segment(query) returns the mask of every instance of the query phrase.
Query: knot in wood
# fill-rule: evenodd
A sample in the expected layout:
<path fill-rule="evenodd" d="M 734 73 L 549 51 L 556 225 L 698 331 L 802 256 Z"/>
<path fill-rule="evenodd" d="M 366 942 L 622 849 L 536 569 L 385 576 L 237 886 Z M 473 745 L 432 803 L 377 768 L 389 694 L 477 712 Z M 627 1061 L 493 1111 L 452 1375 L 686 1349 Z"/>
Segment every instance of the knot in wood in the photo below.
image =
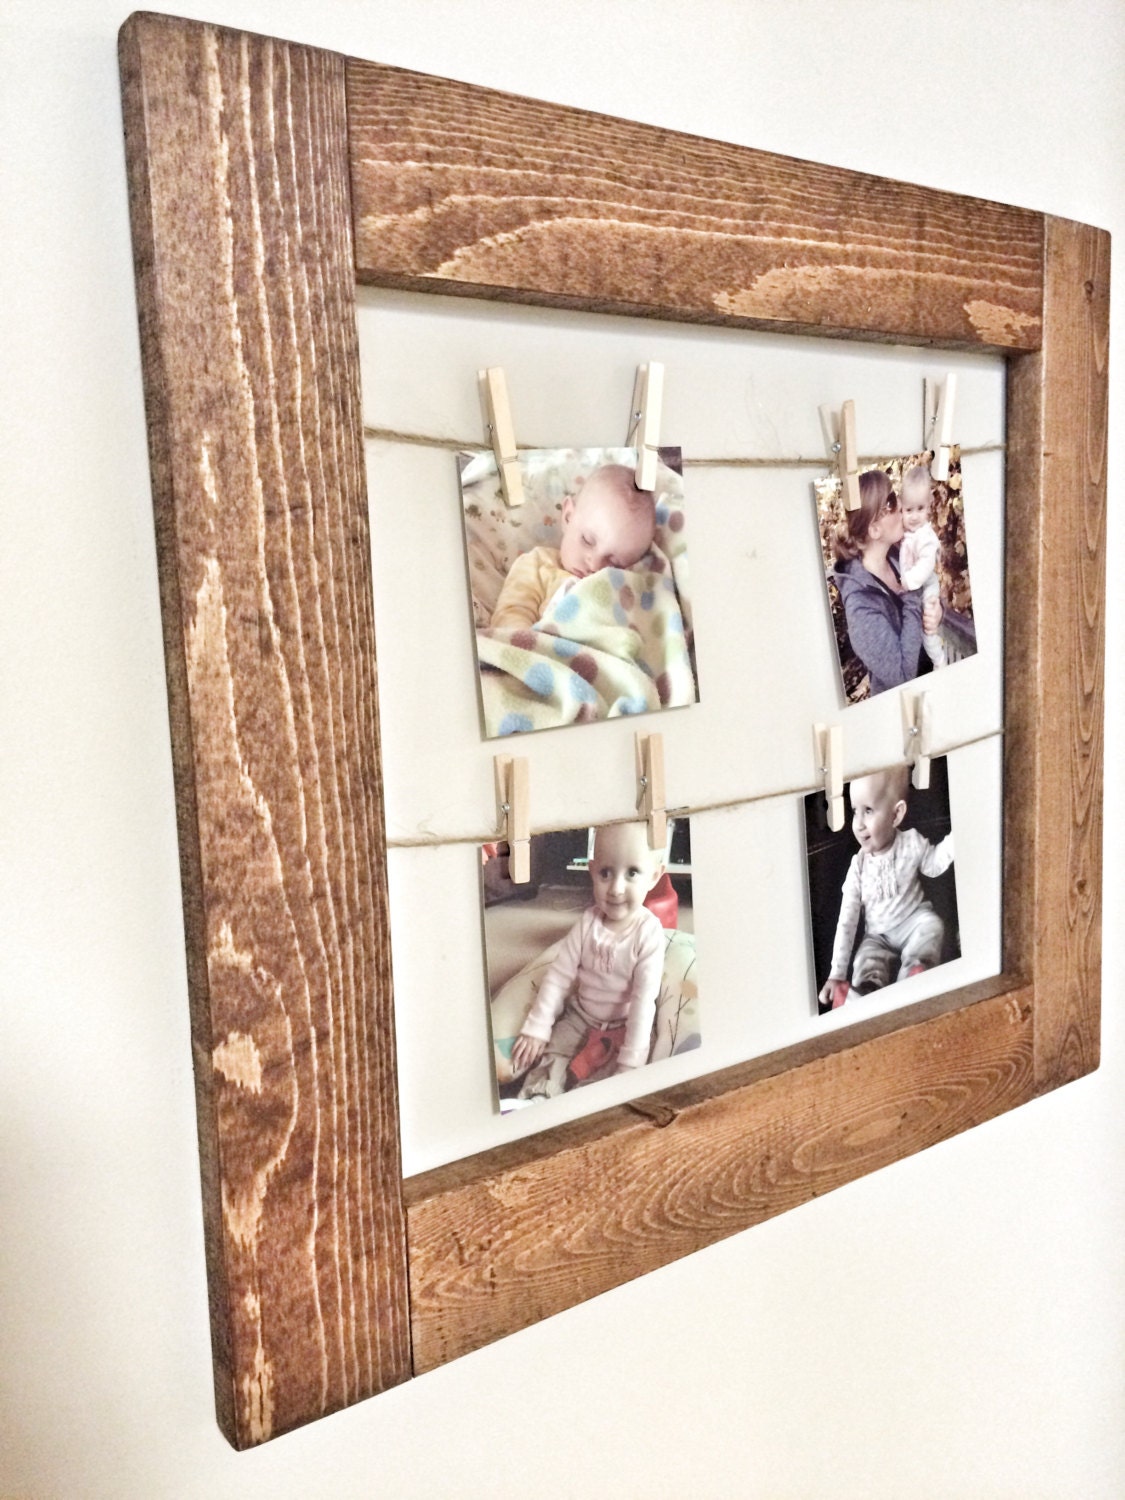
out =
<path fill-rule="evenodd" d="M 678 1111 L 671 1106 L 654 1100 L 642 1099 L 628 1102 L 627 1107 L 639 1114 L 652 1120 L 659 1128 L 663 1128 L 670 1124 L 676 1119 Z"/>

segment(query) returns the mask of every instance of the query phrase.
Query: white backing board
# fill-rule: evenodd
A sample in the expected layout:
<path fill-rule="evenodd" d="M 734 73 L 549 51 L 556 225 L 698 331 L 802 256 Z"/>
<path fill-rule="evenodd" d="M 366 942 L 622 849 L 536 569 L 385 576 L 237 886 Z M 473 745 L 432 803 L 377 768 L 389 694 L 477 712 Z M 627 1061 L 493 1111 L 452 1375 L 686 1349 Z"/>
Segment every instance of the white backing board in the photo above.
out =
<path fill-rule="evenodd" d="M 656 358 L 667 365 L 661 441 L 682 446 L 700 703 L 687 709 L 488 742 L 481 737 L 455 457 L 448 449 L 372 437 L 367 444 L 404 1165 L 407 1175 L 999 971 L 1002 678 L 1004 361 L 997 357 L 804 339 L 361 289 L 358 306 L 366 426 L 485 446 L 475 379 L 479 367 L 504 366 L 519 444 L 541 447 L 623 442 L 636 363 Z M 897 692 L 845 709 L 823 580 L 811 484 L 827 467 L 818 406 L 855 399 L 860 455 L 899 455 L 922 447 L 922 378 L 957 372 L 956 442 L 993 451 L 963 456 L 966 527 L 979 649 L 975 658 L 924 679 L 933 706 L 934 750 L 966 744 L 949 758 L 963 957 L 820 1020 L 814 1015 L 800 796 L 815 784 L 811 724 L 842 722 L 846 777 L 900 758 L 902 734 Z M 640 728 L 664 734 L 668 806 L 692 808 L 749 797 L 766 799 L 691 818 L 703 1044 L 699 1050 L 502 1119 L 493 1106 L 475 845 L 395 848 L 401 840 L 487 838 L 495 828 L 492 758 L 499 748 L 530 756 L 532 828 L 583 825 L 629 814 L 635 795 L 633 732 Z M 693 466 L 697 459 L 773 459 L 775 467 Z"/>

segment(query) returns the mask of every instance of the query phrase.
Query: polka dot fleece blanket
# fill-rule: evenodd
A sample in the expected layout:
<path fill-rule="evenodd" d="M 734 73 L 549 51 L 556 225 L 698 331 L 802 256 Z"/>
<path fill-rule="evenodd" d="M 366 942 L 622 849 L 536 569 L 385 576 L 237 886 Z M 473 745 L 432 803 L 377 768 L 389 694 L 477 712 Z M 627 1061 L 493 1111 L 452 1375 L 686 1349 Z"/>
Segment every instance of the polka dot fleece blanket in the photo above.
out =
<path fill-rule="evenodd" d="M 691 623 L 680 475 L 661 463 L 656 493 L 657 531 L 651 552 L 631 570 L 607 568 L 585 578 L 569 580 L 549 602 L 533 628 L 493 627 L 488 623 L 499 586 L 515 555 L 533 545 L 557 543 L 557 517 L 566 494 L 599 462 L 627 461 L 632 450 L 539 450 L 520 456 L 528 504 L 511 512 L 494 493 L 495 473 L 487 455 L 473 456 L 480 469 L 462 474 L 485 733 L 489 738 L 692 704 L 697 698 L 691 647 Z"/>
<path fill-rule="evenodd" d="M 486 734 L 498 736 L 685 705 L 696 701 L 695 682 L 675 583 L 670 573 L 648 566 L 627 571 L 610 568 L 571 582 L 556 594 L 534 629 L 497 628 L 477 633 Z M 645 563 L 661 564 L 665 560 L 652 555 Z"/>

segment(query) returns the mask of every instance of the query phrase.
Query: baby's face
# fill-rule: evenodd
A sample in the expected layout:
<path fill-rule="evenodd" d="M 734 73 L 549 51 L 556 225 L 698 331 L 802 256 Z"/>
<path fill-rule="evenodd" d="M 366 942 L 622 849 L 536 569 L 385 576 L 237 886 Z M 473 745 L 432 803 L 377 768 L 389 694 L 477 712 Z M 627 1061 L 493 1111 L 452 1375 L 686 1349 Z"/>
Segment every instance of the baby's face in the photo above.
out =
<path fill-rule="evenodd" d="M 613 931 L 626 927 L 642 906 L 645 898 L 663 873 L 663 864 L 658 853 L 648 846 L 647 827 L 643 824 L 627 824 L 597 829 L 589 871 L 593 887 L 594 900 L 606 925 Z"/>
<path fill-rule="evenodd" d="M 595 472 L 586 482 L 576 497 L 568 497 L 563 506 L 560 563 L 566 571 L 581 578 L 606 567 L 631 568 L 649 551 L 654 531 L 653 517 L 642 509 L 634 509 L 613 483 L 599 479 Z"/>
<path fill-rule="evenodd" d="M 884 773 L 854 779 L 849 789 L 853 811 L 852 829 L 863 852 L 875 854 L 886 851 L 893 844 L 897 829 L 907 810 L 905 800 L 897 797 L 894 784 Z"/>
<path fill-rule="evenodd" d="M 932 501 L 932 491 L 928 485 L 910 484 L 903 487 L 901 506 L 904 529 L 906 533 L 915 532 L 929 521 Z"/>

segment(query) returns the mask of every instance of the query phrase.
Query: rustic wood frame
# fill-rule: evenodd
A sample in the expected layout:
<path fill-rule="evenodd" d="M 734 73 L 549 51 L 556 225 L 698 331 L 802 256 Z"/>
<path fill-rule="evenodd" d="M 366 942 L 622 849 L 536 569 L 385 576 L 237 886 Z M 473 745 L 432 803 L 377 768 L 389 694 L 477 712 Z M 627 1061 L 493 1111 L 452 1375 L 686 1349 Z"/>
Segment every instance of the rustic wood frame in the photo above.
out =
<path fill-rule="evenodd" d="M 124 116 L 171 715 L 219 1421 L 232 1443 L 245 1447 L 389 1386 L 1024 1102 L 1097 1067 L 1100 976 L 1103 634 L 1108 235 L 1065 220 L 695 138 L 174 18 L 135 14 L 120 32 Z M 401 1181 L 370 571 L 354 310 L 354 281 L 737 326 L 1003 351 L 1009 356 L 1005 751 L 1003 974 L 996 979 L 654 1095 L 647 1116 L 624 1107 Z"/>

